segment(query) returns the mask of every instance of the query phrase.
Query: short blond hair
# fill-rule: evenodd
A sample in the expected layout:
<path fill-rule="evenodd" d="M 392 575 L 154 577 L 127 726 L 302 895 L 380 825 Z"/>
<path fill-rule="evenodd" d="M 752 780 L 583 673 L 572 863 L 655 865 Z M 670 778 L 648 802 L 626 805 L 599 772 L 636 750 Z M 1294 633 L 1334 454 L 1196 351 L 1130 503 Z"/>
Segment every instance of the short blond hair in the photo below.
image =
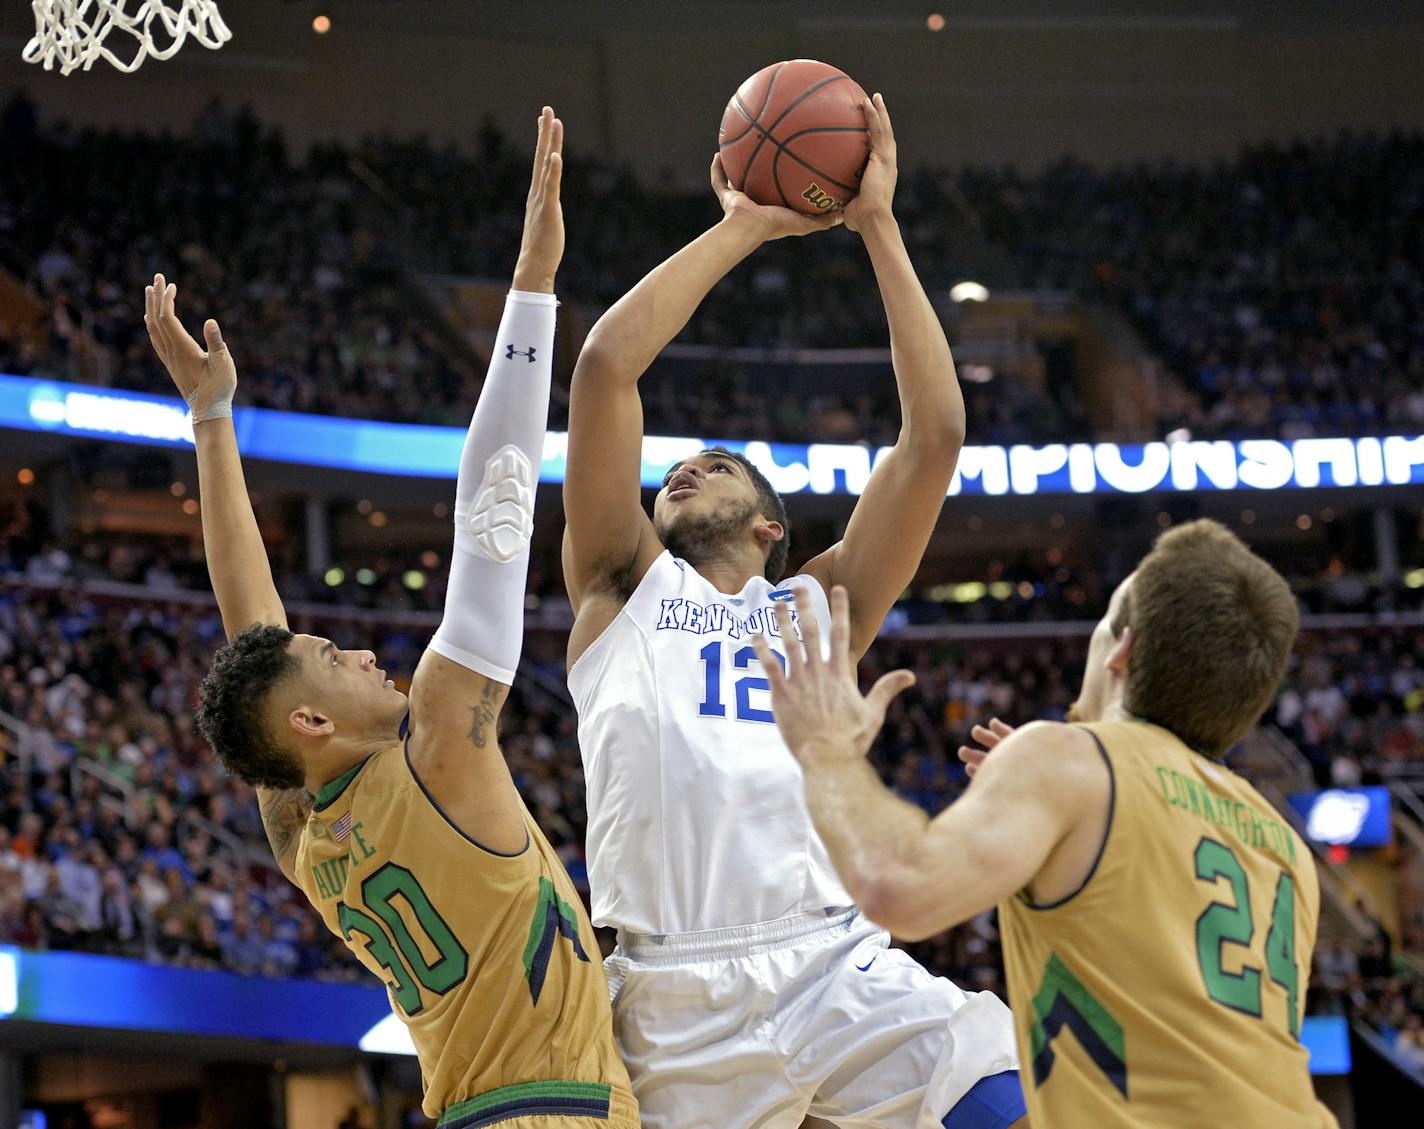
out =
<path fill-rule="evenodd" d="M 1134 637 L 1122 706 L 1128 713 L 1167 728 L 1195 750 L 1220 758 L 1261 717 L 1280 684 L 1299 626 L 1298 606 L 1286 580 L 1221 523 L 1200 519 L 1165 532 L 1140 564 L 1110 626 L 1115 637 L 1130 626 Z"/>

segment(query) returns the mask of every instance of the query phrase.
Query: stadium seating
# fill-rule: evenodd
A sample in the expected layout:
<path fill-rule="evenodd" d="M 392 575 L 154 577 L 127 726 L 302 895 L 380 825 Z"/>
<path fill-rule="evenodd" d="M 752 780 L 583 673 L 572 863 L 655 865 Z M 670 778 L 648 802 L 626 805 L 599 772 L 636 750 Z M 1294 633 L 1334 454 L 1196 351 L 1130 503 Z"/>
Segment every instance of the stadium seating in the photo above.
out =
<path fill-rule="evenodd" d="M 478 350 L 447 325 L 414 280 L 447 274 L 503 279 L 517 252 L 525 157 L 491 128 L 469 156 L 422 141 L 372 140 L 354 152 L 328 145 L 298 158 L 252 114 L 211 109 L 188 137 L 82 132 L 37 120 L 20 97 L 0 117 L 0 151 L 13 173 L 0 190 L 0 263 L 42 299 L 43 312 L 28 323 L 0 304 L 0 371 L 68 376 L 166 392 L 140 327 L 140 280 L 163 268 L 181 281 L 188 317 L 218 313 L 241 356 L 245 403 L 305 411 L 406 421 L 457 422 L 467 417 L 481 378 Z M 1161 397 L 1152 436 L 1182 428 L 1208 438 L 1424 431 L 1424 246 L 1405 217 L 1420 205 L 1420 135 L 1362 136 L 1250 148 L 1210 171 L 1172 165 L 1106 171 L 1067 161 L 1032 176 L 1005 170 L 919 168 L 903 173 L 898 210 L 909 244 L 932 293 L 968 272 L 996 287 L 1058 288 L 1126 311 L 1180 382 Z M 824 239 L 774 242 L 715 289 L 680 341 L 691 345 L 823 348 L 882 347 L 889 341 L 873 277 L 853 236 L 840 232 Z M 570 317 L 583 324 L 716 215 L 712 199 L 641 186 L 620 170 L 573 154 L 566 173 L 568 246 L 559 282 Z M 651 430 L 789 440 L 892 442 L 897 424 L 892 395 L 817 391 L 814 380 L 768 392 L 755 363 L 724 358 L 669 398 L 649 401 Z M 1010 442 L 1087 438 L 1087 423 L 1062 378 L 1040 391 L 1027 381 L 964 382 L 976 440 Z"/>
<path fill-rule="evenodd" d="M 270 865 L 251 789 L 226 776 L 192 729 L 196 687 L 222 634 L 215 607 L 204 595 L 181 590 L 141 560 L 130 561 L 132 572 L 160 583 L 120 585 L 93 567 L 79 580 L 81 549 L 31 548 L 13 533 L 0 548 L 0 729 L 7 789 L 0 799 L 0 943 L 111 953 L 194 967 L 220 967 L 244 974 L 357 978 L 361 969 Z M 896 701 L 871 759 L 899 794 L 933 812 L 954 800 L 967 782 L 955 752 L 973 724 L 995 715 L 1013 723 L 1065 716 L 1084 660 L 1086 637 L 1070 633 L 1060 640 L 979 643 L 881 640 L 862 664 L 865 680 L 900 665 L 916 671 L 919 684 Z M 1424 774 L 1424 632 L 1307 632 L 1270 721 L 1294 738 L 1314 761 L 1321 782 L 1366 783 L 1403 773 Z M 584 791 L 572 708 L 559 696 L 564 672 L 562 634 L 535 633 L 502 723 L 502 744 L 519 788 L 577 882 L 583 886 Z M 1362 1014 L 1408 1051 L 1424 1011 L 1424 918 L 1409 921 L 1393 960 L 1373 941 L 1357 952 L 1331 940 L 1319 965 L 1312 1008 Z M 1004 991 L 994 917 L 988 915 L 914 948 L 928 965 L 972 986 Z M 353 622 L 314 624 L 303 610 L 301 624 L 375 650 L 399 682 L 408 680 L 425 639 L 419 628 L 378 609 Z"/>

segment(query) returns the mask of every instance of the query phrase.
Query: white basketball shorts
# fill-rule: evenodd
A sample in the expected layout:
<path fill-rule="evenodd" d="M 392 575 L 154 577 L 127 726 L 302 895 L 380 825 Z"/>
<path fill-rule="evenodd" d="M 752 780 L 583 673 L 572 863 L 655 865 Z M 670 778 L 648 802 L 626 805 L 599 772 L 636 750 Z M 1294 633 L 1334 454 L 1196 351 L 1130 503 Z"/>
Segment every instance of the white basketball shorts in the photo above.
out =
<path fill-rule="evenodd" d="M 606 962 L 617 1042 L 630 1073 L 646 1129 L 797 1129 L 808 1115 L 847 1129 L 1000 1129 L 1023 1115 L 1022 1097 L 1014 1073 L 1019 1065 L 1009 1009 L 992 993 L 965 993 L 948 980 L 931 975 L 905 953 L 889 947 L 889 936 L 852 908 L 797 915 L 749 927 L 665 936 L 619 935 L 619 947 Z"/>

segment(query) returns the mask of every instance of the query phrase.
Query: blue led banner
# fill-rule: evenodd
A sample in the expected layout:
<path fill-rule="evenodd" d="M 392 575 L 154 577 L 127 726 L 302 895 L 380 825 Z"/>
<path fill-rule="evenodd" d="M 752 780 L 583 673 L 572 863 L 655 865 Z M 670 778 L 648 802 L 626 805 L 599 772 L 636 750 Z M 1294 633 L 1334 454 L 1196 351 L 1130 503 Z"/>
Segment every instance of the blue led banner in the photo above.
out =
<path fill-rule="evenodd" d="M 0 1023 L 11 1019 L 96 1028 L 244 1038 L 267 1041 L 302 1042 L 355 1048 L 374 1053 L 414 1054 L 407 1029 L 392 1013 L 387 995 L 371 978 L 359 985 L 240 977 L 226 972 L 182 969 L 117 958 L 65 952 L 41 953 L 0 945 Z M 1337 1017 L 1307 1017 L 1300 1038 L 1310 1054 L 1310 1069 L 1315 1074 L 1348 1073 L 1351 1064 L 1345 1019 Z"/>
<path fill-rule="evenodd" d="M 1424 485 L 1424 436 L 1402 436 L 1129 444 L 1095 443 L 964 447 L 949 492 L 950 496 L 1025 496 L 1063 494 L 1136 494 L 1205 491 Z M 293 464 L 396 475 L 454 479 L 466 431 L 459 428 L 398 424 L 248 408 L 235 408 L 234 419 L 240 450 L 247 457 Z M 176 398 L 0 374 L 0 427 L 177 448 L 192 447 L 192 433 L 185 406 Z M 887 450 L 848 445 L 724 441 L 695 437 L 648 436 L 643 443 L 642 485 L 658 487 L 669 465 L 717 442 L 748 456 L 781 494 L 861 494 L 874 466 Z M 566 470 L 567 433 L 550 431 L 546 436 L 540 481 L 561 484 Z"/>
<path fill-rule="evenodd" d="M 358 984 L 248 978 L 225 972 L 164 967 L 126 959 L 65 952 L 35 952 L 0 945 L 0 1022 L 10 1019 L 86 1027 L 311 1043 L 377 1050 L 397 1048 L 368 1046 L 364 1041 L 392 1015 L 387 993 L 372 978 Z"/>

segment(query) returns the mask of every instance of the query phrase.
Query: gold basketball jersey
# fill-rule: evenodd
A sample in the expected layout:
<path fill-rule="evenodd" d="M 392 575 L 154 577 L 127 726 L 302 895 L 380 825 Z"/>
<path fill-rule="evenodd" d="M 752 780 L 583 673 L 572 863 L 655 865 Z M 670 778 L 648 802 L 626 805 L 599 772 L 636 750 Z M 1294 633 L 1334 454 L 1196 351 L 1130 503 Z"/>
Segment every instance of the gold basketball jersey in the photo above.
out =
<path fill-rule="evenodd" d="M 1093 870 L 1077 893 L 1050 905 L 1034 905 L 1022 893 L 999 906 L 1005 959 L 1030 1122 L 1034 1125 L 1100 1129 L 1196 1129 L 1210 1125 L 1268 1129 L 1334 1127 L 1335 1119 L 1316 1101 L 1300 1036 L 1320 896 L 1313 858 L 1301 839 L 1252 786 L 1221 765 L 1192 751 L 1167 730 L 1137 720 L 1086 725 L 1111 772 L 1113 791 L 1107 837 Z"/>
<path fill-rule="evenodd" d="M 489 1119 L 538 1115 L 604 1119 L 613 1126 L 635 1129 L 639 1121 L 627 1073 L 614 1044 L 607 984 L 592 927 L 560 859 L 525 809 L 528 844 L 512 856 L 485 849 L 449 822 L 416 776 L 401 745 L 378 752 L 325 786 L 317 796 L 299 845 L 297 869 L 301 887 L 328 926 L 387 987 L 393 1010 L 409 1027 L 423 1073 L 425 1113 L 446 1123 L 483 1124 Z"/>

